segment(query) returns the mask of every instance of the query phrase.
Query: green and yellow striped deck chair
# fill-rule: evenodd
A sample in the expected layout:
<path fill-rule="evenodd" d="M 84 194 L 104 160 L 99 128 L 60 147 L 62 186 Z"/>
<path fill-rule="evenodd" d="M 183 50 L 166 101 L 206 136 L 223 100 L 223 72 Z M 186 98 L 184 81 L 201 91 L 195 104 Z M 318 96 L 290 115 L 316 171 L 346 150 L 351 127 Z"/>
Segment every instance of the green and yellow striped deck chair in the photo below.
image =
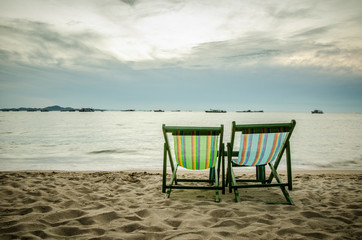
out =
<path fill-rule="evenodd" d="M 280 187 L 287 202 L 281 202 L 288 204 L 294 204 L 286 188 L 292 191 L 292 171 L 291 167 L 290 138 L 296 124 L 296 120 L 292 120 L 291 123 L 269 124 L 235 125 L 235 122 L 232 123 L 231 142 L 227 144 L 228 159 L 227 180 L 230 192 L 234 190 L 236 202 L 240 202 L 240 198 L 238 190 L 240 188 L 263 187 Z M 256 180 L 244 179 L 236 179 L 234 169 L 236 167 L 256 167 Z M 285 151 L 286 153 L 287 183 L 282 182 L 277 170 Z M 270 168 L 270 175 L 267 180 L 265 167 L 267 164 Z M 239 144 L 235 144 L 236 135 L 240 135 L 240 139 Z M 238 184 L 242 182 L 257 182 L 260 184 Z M 271 183 L 275 177 L 277 183 Z M 234 144 L 236 149 L 234 151 Z"/>
<path fill-rule="evenodd" d="M 171 193 L 171 189 L 199 189 L 216 190 L 216 202 L 220 201 L 219 194 L 220 189 L 224 195 L 225 191 L 225 181 L 224 175 L 225 171 L 223 151 L 224 151 L 223 136 L 223 124 L 219 127 L 191 127 L 169 126 L 163 125 L 162 128 L 165 142 L 164 145 L 163 168 L 163 177 L 162 192 L 166 193 L 166 189 L 169 197 Z M 210 169 L 209 179 L 181 179 L 177 178 L 177 168 L 180 167 L 191 170 L 205 170 Z M 172 173 L 169 184 L 166 184 L 167 170 L 167 159 L 168 157 Z M 204 182 L 208 184 L 207 186 L 193 185 L 190 182 Z M 180 182 L 189 182 L 188 185 L 181 185 Z M 220 170 L 222 175 L 220 185 Z M 169 139 L 170 134 L 173 136 Z M 171 149 L 173 145 L 173 152 Z"/>

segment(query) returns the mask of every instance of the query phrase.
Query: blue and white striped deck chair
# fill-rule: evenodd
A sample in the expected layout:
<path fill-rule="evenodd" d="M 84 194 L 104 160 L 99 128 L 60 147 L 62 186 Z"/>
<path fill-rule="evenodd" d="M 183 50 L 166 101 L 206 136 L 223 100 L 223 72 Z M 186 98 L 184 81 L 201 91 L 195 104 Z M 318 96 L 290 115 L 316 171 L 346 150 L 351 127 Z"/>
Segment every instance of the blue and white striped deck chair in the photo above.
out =
<path fill-rule="evenodd" d="M 216 191 L 216 201 L 219 202 L 219 190 L 225 193 L 224 160 L 223 155 L 224 150 L 223 137 L 223 124 L 219 127 L 191 127 L 169 126 L 163 125 L 162 127 L 165 141 L 164 146 L 163 169 L 163 177 L 162 192 L 166 192 L 166 188 L 169 197 L 172 189 L 208 189 Z M 178 167 L 180 167 L 191 170 L 201 170 L 210 169 L 210 175 L 209 179 L 181 179 L 176 177 Z M 166 184 L 167 168 L 167 159 L 168 157 L 172 172 L 171 180 L 168 185 Z M 178 185 L 179 182 L 207 182 L 209 186 L 183 185 Z M 222 174 L 221 185 L 219 184 L 220 176 L 220 169 Z M 173 138 L 169 138 L 167 137 L 172 134 Z M 173 146 L 174 151 L 171 151 L 171 146 Z M 215 169 L 216 167 L 217 173 L 215 177 Z"/>
<path fill-rule="evenodd" d="M 240 188 L 263 187 L 280 187 L 287 201 L 286 203 L 292 205 L 294 204 L 286 188 L 287 185 L 290 191 L 292 188 L 292 174 L 291 163 L 290 144 L 289 140 L 296 124 L 296 120 L 292 120 L 291 123 L 269 124 L 236 125 L 234 121 L 232 124 L 231 141 L 227 146 L 228 156 L 227 183 L 229 186 L 229 191 L 234 190 L 236 202 L 240 202 L 240 198 L 238 190 Z M 236 179 L 234 169 L 236 167 L 256 167 L 256 180 L 242 179 Z M 286 159 L 287 177 L 288 179 L 286 183 L 282 182 L 277 170 L 284 153 L 286 151 Z M 266 179 L 266 175 L 265 166 L 268 165 L 271 171 L 268 179 Z M 235 145 L 236 135 L 240 135 L 240 143 Z M 242 182 L 259 182 L 259 184 L 237 184 Z M 274 178 L 276 179 L 277 183 L 271 183 Z"/>

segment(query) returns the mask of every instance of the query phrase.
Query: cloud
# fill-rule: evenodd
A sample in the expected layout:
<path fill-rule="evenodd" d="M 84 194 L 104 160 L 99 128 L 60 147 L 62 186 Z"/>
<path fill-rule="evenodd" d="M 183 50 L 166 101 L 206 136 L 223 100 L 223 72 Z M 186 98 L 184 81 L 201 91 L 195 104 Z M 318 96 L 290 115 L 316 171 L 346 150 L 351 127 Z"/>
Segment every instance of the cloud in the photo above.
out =
<path fill-rule="evenodd" d="M 51 99 L 56 104 L 72 105 L 72 101 L 84 104 L 94 102 L 94 106 L 119 108 L 119 103 L 155 106 L 164 104 L 176 106 L 184 102 L 187 106 L 212 107 L 204 105 L 212 103 L 222 108 L 222 103 L 239 108 L 241 101 L 247 105 L 269 103 L 275 107 L 286 103 L 284 95 L 270 97 L 271 92 L 286 91 L 292 104 L 335 101 L 327 92 L 334 92 L 353 106 L 361 103 L 361 94 L 362 57 L 360 1 L 334 1 L 327 3 L 320 1 L 235 1 L 231 0 L 219 1 L 160 0 L 150 1 L 141 0 L 77 1 L 4 0 L 0 2 L 0 92 L 2 105 L 32 101 L 37 103 Z M 240 95 L 240 89 L 259 89 L 258 96 L 252 91 L 244 91 Z M 182 96 L 186 92 L 191 95 L 186 99 Z M 224 86 L 234 86 L 230 91 Z M 218 95 L 218 100 L 209 96 Z M 345 92 L 339 90 L 345 85 Z"/>
<path fill-rule="evenodd" d="M 289 9 L 277 11 L 274 8 L 270 13 L 270 14 L 279 19 L 286 19 L 288 20 L 298 18 L 302 18 L 311 17 L 311 9 L 309 8 L 300 8 L 302 9 L 288 10 Z"/>
<path fill-rule="evenodd" d="M 362 45 L 354 40 L 362 35 L 360 28 L 361 19 L 352 7 L 359 4 L 355 2 L 343 5 L 338 1 L 328 5 L 314 2 L 296 2 L 287 4 L 278 2 L 258 3 L 254 1 L 228 1 L 224 2 L 212 1 L 210 3 L 187 1 L 137 1 L 125 0 L 102 3 L 95 1 L 78 2 L 71 5 L 67 2 L 58 4 L 57 8 L 50 3 L 44 3 L 40 9 L 52 9 L 52 14 L 34 15 L 34 10 L 25 13 L 15 5 L 3 4 L 13 11 L 2 11 L 3 16 L 0 41 L 3 50 L 10 59 L 36 65 L 67 67 L 71 68 L 102 65 L 102 61 L 116 61 L 127 64 L 138 69 L 176 66 L 185 67 L 203 67 L 210 68 L 247 66 L 261 64 L 302 66 L 315 64 L 316 67 L 335 67 L 360 72 L 362 68 L 358 62 Z M 349 16 L 343 13 L 348 10 Z M 335 59 L 334 64 L 329 56 Z"/>
<path fill-rule="evenodd" d="M 60 67 L 71 68 L 81 68 L 88 65 L 96 65 L 97 62 L 112 58 L 96 48 L 97 44 L 100 40 L 99 36 L 90 32 L 85 32 L 69 34 L 53 30 L 51 25 L 44 23 L 35 22 L 23 20 L 16 20 L 5 24 L 0 25 L 0 35 L 7 37 L 2 37 L 2 41 L 6 46 L 2 51 L 3 56 L 5 56 L 7 61 L 15 62 L 19 62 L 36 66 Z"/>
<path fill-rule="evenodd" d="M 240 38 L 231 40 L 203 43 L 193 47 L 189 53 L 184 55 L 180 58 L 171 60 L 159 60 L 134 62 L 132 66 L 137 69 L 177 67 L 201 69 L 240 69 L 253 66 L 258 67 L 275 67 L 279 66 L 288 67 L 312 67 L 326 72 L 362 74 L 362 65 L 360 61 L 362 58 L 362 48 L 356 47 L 341 46 L 338 42 L 320 43 L 312 38 L 308 40 L 303 39 L 293 36 L 287 39 L 283 40 L 268 35 L 268 33 L 251 33 Z"/>
<path fill-rule="evenodd" d="M 136 0 L 122 0 L 120 1 L 128 5 L 133 6 L 135 5 Z"/>
<path fill-rule="evenodd" d="M 327 26 L 324 26 L 310 29 L 306 30 L 304 30 L 300 33 L 296 34 L 297 35 L 292 36 L 292 38 L 305 37 L 314 37 L 323 34 L 327 33 L 329 30 L 333 28 L 333 26 L 331 25 Z"/>

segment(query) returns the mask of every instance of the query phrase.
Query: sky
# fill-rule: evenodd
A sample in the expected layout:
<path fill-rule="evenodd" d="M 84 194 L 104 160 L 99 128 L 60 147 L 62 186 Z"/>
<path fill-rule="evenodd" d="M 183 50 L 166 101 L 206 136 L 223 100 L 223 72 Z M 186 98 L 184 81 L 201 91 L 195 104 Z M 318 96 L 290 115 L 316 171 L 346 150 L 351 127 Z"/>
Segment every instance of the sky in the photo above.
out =
<path fill-rule="evenodd" d="M 362 1 L 358 0 L 290 0 L 286 1 L 274 0 L 259 1 L 247 0 L 73 0 L 0 0 L 0 108 L 17 107 L 43 107 L 55 105 L 66 107 L 88 107 L 108 109 L 143 109 L 188 110 L 201 111 L 209 109 L 221 109 L 229 111 L 246 110 L 262 110 L 270 112 L 309 112 L 315 109 L 331 112 L 362 113 Z"/>

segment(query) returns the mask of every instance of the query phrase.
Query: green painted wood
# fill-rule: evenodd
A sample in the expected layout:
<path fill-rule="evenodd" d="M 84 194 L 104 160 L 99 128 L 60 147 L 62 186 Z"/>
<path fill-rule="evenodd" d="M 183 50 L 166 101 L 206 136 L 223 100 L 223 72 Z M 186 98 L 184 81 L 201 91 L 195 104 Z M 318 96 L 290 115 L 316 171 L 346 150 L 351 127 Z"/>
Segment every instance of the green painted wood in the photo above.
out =
<path fill-rule="evenodd" d="M 287 163 L 286 161 L 287 165 L 288 182 L 288 189 L 291 190 L 292 190 L 292 176 L 291 157 L 290 144 L 288 140 L 286 151 Z"/>
<path fill-rule="evenodd" d="M 164 147 L 163 162 L 163 170 L 162 187 L 162 192 L 165 193 L 166 189 L 166 182 L 167 166 L 167 154 L 166 143 L 164 143 Z"/>

